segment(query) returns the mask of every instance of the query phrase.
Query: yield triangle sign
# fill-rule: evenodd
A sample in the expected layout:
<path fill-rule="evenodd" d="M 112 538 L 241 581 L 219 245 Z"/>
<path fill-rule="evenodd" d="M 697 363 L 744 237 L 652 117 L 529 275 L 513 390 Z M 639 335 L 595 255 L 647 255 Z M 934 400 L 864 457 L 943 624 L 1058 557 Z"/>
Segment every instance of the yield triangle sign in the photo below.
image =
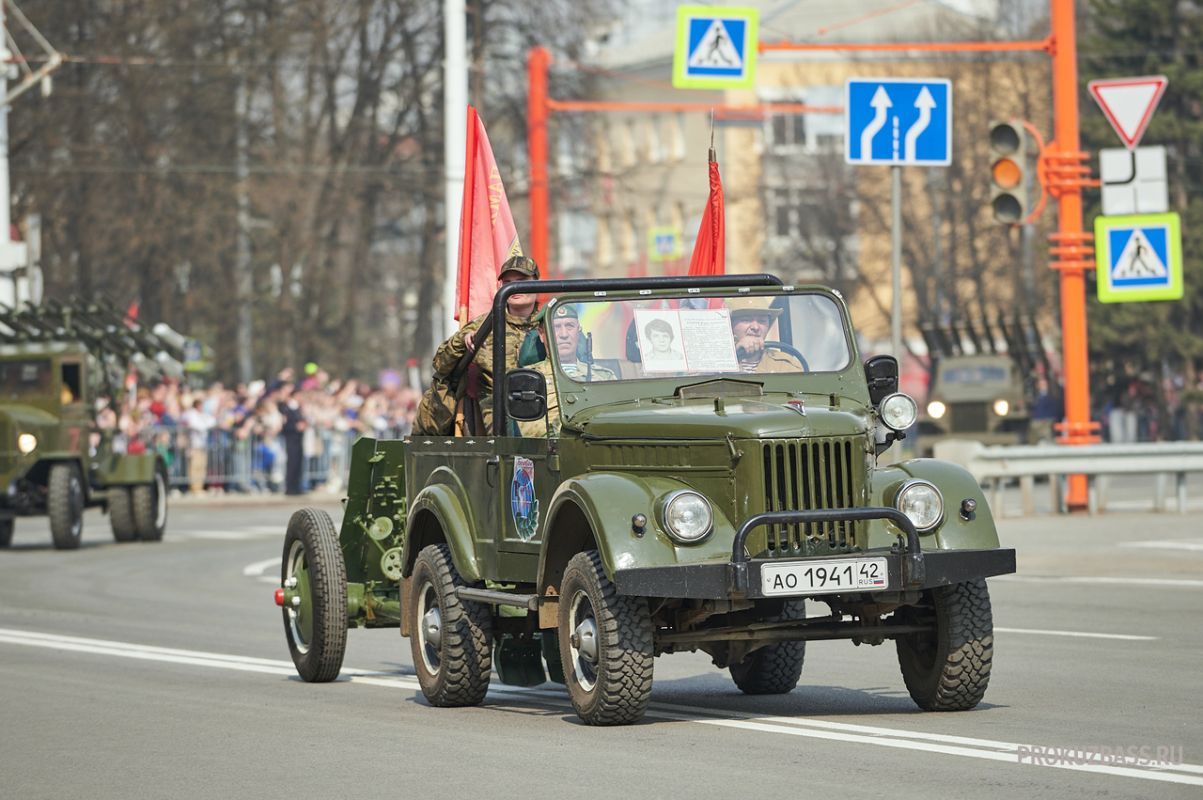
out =
<path fill-rule="evenodd" d="M 1166 76 L 1146 76 L 1144 77 L 1095 80 L 1088 84 L 1090 92 L 1127 148 L 1133 149 L 1137 146 L 1168 83 Z"/>

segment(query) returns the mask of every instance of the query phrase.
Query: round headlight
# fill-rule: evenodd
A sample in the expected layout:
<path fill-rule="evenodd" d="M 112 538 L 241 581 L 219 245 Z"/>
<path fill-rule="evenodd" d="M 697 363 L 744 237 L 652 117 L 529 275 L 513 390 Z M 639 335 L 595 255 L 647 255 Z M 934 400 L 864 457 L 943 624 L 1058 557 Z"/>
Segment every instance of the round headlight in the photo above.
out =
<path fill-rule="evenodd" d="M 913 399 L 903 393 L 896 393 L 888 396 L 881 401 L 879 408 L 880 417 L 885 425 L 896 431 L 903 431 L 909 428 L 915 423 L 918 414 L 917 405 Z"/>
<path fill-rule="evenodd" d="M 996 415 L 1001 417 L 1005 416 L 1009 413 L 1010 407 L 1008 401 L 1004 399 L 998 399 L 993 404 L 993 410 Z"/>
<path fill-rule="evenodd" d="M 939 401 L 932 401 L 927 406 L 927 412 L 930 417 L 934 419 L 940 419 L 945 415 L 947 408 L 943 402 Z"/>
<path fill-rule="evenodd" d="M 925 481 L 913 481 L 904 485 L 898 492 L 895 499 L 896 508 L 909 518 L 917 530 L 924 531 L 932 529 L 942 520 L 944 508 L 941 494 L 935 486 Z"/>
<path fill-rule="evenodd" d="M 36 449 L 38 443 L 35 435 L 26 433 L 18 434 L 17 441 L 17 447 L 20 453 L 24 454 L 28 454 L 32 452 Z"/>
<path fill-rule="evenodd" d="M 694 491 L 682 490 L 669 498 L 664 507 L 664 527 L 672 537 L 684 543 L 692 543 L 702 540 L 711 532 L 713 518 L 710 504 L 704 497 Z"/>

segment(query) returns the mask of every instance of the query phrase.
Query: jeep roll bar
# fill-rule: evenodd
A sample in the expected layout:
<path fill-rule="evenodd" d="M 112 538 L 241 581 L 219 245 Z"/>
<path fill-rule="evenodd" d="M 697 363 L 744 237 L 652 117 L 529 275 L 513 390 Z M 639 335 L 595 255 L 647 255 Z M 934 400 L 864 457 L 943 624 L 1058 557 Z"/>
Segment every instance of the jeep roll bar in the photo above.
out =
<path fill-rule="evenodd" d="M 558 280 L 515 281 L 501 286 L 494 296 L 492 309 L 474 336 L 476 347 L 457 365 L 452 377 L 458 382 L 459 375 L 492 330 L 492 320 L 504 317 L 507 299 L 514 294 L 533 294 L 579 292 L 583 293 L 647 289 L 663 289 L 765 287 L 779 287 L 784 284 L 778 277 L 768 274 L 739 274 L 732 275 Z M 505 376 L 505 336 L 493 337 L 492 367 L 494 380 L 493 403 L 493 435 L 500 436 L 505 429 L 506 416 L 504 400 L 504 393 L 500 390 Z"/>

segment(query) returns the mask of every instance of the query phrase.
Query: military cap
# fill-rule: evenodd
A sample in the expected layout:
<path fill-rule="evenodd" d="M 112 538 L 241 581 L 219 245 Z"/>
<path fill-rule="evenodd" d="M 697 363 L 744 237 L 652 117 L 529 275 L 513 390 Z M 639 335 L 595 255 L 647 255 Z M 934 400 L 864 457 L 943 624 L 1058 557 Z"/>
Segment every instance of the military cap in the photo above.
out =
<path fill-rule="evenodd" d="M 557 305 L 551 313 L 552 317 L 557 319 L 570 318 L 579 320 L 578 310 L 575 304 L 567 303 L 565 304 Z M 544 307 L 537 312 L 534 317 L 534 321 L 541 322 L 548 312 L 548 307 Z"/>
<path fill-rule="evenodd" d="M 518 255 L 511 257 L 504 262 L 501 267 L 498 274 L 499 277 L 507 272 L 516 272 L 532 279 L 539 279 L 540 275 L 539 269 L 535 261 L 531 258 L 526 256 Z"/>
<path fill-rule="evenodd" d="M 742 316 L 768 316 L 774 318 L 781 314 L 781 309 L 770 306 L 771 298 L 765 297 L 740 297 L 736 298 L 727 298 L 726 303 L 733 320 Z"/>

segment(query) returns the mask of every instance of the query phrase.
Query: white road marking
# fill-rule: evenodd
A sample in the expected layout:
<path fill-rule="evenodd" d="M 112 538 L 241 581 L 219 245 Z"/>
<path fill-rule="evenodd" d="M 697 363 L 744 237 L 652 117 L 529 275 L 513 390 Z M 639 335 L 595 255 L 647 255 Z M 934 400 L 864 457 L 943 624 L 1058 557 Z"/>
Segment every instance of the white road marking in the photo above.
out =
<path fill-rule="evenodd" d="M 1203 540 L 1163 540 L 1159 541 L 1125 542 L 1120 544 L 1121 547 L 1130 548 L 1137 548 L 1160 549 L 1179 550 L 1197 552 L 1203 552 Z"/>
<path fill-rule="evenodd" d="M 1021 749 L 1034 747 L 1017 743 L 836 722 L 804 717 L 757 716 L 691 706 L 652 702 L 647 717 L 768 733 L 933 753 L 1015 764 L 1019 765 Z M 266 659 L 0 628 L 0 643 L 187 665 L 286 676 L 296 675 L 290 661 Z M 1122 764 L 1032 763 L 1024 766 L 1038 766 L 1180 784 L 1203 786 L 1203 765 L 1144 766 L 1129 758 Z M 421 691 L 417 679 L 393 674 L 344 668 L 341 674 L 352 683 L 416 692 Z M 489 691 L 495 697 L 519 698 L 568 707 L 563 690 L 527 689 L 491 685 Z"/>
<path fill-rule="evenodd" d="M 170 532 L 177 541 L 184 539 L 199 539 L 229 541 L 243 541 L 247 540 L 277 537 L 283 539 L 284 530 L 282 526 L 274 525 L 256 525 L 252 526 L 239 526 L 235 528 L 222 530 L 208 529 L 171 529 Z"/>
<path fill-rule="evenodd" d="M 1159 637 L 1143 635 L 1114 634 L 1087 632 L 1029 629 L 998 627 L 992 629 L 997 632 L 1024 634 L 1107 639 L 1133 641 L 1156 641 Z"/>
<path fill-rule="evenodd" d="M 242 572 L 243 576 L 250 577 L 263 577 L 268 570 L 273 570 L 280 566 L 282 559 L 279 557 L 252 563 L 244 567 Z M 274 577 L 269 579 L 273 582 L 277 581 Z"/>
<path fill-rule="evenodd" d="M 1001 575 L 990 578 L 991 581 L 1042 583 L 1054 584 L 1105 585 L 1148 586 L 1166 588 L 1203 588 L 1203 580 L 1189 579 L 1139 578 L 1092 576 L 1041 576 Z"/>

